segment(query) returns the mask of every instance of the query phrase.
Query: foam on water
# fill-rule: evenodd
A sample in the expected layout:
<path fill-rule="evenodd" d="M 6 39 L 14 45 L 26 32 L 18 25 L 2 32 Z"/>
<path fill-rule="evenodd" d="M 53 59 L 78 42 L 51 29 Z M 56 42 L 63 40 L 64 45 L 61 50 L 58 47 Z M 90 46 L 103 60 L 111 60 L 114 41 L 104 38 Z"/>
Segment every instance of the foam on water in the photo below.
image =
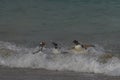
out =
<path fill-rule="evenodd" d="M 70 52 L 71 53 L 58 54 L 56 55 L 51 52 L 52 48 L 47 48 L 43 53 L 31 54 L 38 48 L 28 48 L 16 46 L 15 44 L 12 44 L 8 42 L 0 42 L 0 65 L 5 66 L 12 67 L 33 68 L 42 68 L 50 70 L 55 70 L 64 71 L 64 70 L 80 72 L 87 72 L 100 73 L 109 75 L 120 76 L 120 59 L 116 57 L 113 57 L 109 59 L 105 62 L 104 63 L 99 61 L 99 56 L 105 54 L 103 49 L 102 49 L 98 46 L 95 47 L 97 48 L 91 48 L 89 49 L 87 54 L 74 54 Z M 67 48 L 61 48 L 61 51 L 63 51 Z"/>

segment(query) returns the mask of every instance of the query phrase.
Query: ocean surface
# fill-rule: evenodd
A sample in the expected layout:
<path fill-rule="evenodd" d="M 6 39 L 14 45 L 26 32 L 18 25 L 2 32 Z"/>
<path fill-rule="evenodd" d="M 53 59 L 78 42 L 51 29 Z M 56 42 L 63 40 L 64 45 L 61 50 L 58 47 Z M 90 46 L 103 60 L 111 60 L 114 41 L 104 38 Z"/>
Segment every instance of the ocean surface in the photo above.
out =
<path fill-rule="evenodd" d="M 72 71 L 78 73 L 86 73 L 86 78 L 88 73 L 100 74 L 110 76 L 120 76 L 120 1 L 118 0 L 0 0 L 0 65 L 4 67 L 15 68 L 45 69 L 49 70 L 68 71 Z M 77 39 L 80 43 L 85 44 L 92 44 L 96 46 L 94 49 L 89 49 L 91 50 L 87 53 L 91 53 L 89 55 L 73 54 L 63 54 L 55 55 L 51 53 L 51 49 L 53 48 L 51 41 L 57 42 L 58 43 L 61 50 L 66 50 L 72 46 L 73 45 L 72 41 Z M 33 55 L 32 53 L 37 49 L 40 41 L 46 41 L 47 45 L 46 46 L 46 50 L 41 54 L 37 54 Z M 109 59 L 103 63 L 101 63 L 98 59 L 99 54 L 106 54 L 104 53 L 109 53 L 113 55 L 115 55 L 110 59 Z M 43 79 L 46 80 L 48 79 Z"/>

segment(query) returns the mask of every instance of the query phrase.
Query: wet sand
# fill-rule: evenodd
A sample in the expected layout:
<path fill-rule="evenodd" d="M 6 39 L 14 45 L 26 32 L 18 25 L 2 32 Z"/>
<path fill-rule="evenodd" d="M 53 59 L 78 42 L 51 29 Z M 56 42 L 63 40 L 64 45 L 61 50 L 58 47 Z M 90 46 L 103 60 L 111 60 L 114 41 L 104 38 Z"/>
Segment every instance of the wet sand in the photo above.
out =
<path fill-rule="evenodd" d="M 81 73 L 66 71 L 53 71 L 41 69 L 36 69 L 20 68 L 14 68 L 0 67 L 0 80 L 120 80 L 120 76 L 109 76 L 100 74 L 86 73 Z"/>

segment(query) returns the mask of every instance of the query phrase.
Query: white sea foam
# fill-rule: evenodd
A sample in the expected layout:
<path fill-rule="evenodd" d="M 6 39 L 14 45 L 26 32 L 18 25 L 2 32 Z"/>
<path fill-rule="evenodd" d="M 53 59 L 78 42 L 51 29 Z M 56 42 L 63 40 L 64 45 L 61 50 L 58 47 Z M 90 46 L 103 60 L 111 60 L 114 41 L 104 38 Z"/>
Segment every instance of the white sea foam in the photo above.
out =
<path fill-rule="evenodd" d="M 57 54 L 52 54 L 51 49 L 53 48 L 46 48 L 43 52 L 34 54 L 33 53 L 34 50 L 38 48 L 31 48 L 19 47 L 13 44 L 11 44 L 7 42 L 0 42 L 0 58 L 0 65 L 4 66 L 13 67 L 31 68 L 42 68 L 50 70 L 57 70 L 64 71 L 64 70 L 80 72 L 88 72 L 101 73 L 109 75 L 120 76 L 120 59 L 116 58 L 118 57 L 113 57 L 104 62 L 104 63 L 99 61 L 99 56 L 105 54 L 101 48 L 99 50 L 98 48 L 100 47 L 95 48 L 91 48 L 89 49 L 87 54 L 81 54 L 67 53 Z M 2 56 L 9 50 L 9 52 L 11 52 L 9 56 L 7 53 L 7 57 L 5 54 L 6 57 Z M 1 53 L 4 51 L 1 51 L 1 50 L 5 49 L 4 53 Z M 60 50 L 62 51 L 65 49 L 63 48 Z"/>

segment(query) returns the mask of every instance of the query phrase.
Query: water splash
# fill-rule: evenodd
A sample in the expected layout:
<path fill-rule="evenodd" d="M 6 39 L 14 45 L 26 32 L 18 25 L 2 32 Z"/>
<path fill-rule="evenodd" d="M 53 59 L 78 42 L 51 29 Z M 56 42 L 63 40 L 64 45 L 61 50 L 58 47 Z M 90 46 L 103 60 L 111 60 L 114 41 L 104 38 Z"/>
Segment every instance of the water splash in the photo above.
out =
<path fill-rule="evenodd" d="M 87 54 L 81 54 L 65 53 L 57 54 L 57 55 L 52 53 L 52 48 L 46 48 L 46 50 L 40 53 L 33 54 L 33 51 L 38 49 L 36 48 L 38 47 L 34 48 L 28 48 L 16 46 L 15 44 L 12 44 L 8 42 L 0 42 L 0 65 L 5 66 L 11 67 L 34 68 L 42 68 L 50 70 L 55 70 L 64 71 L 64 70 L 80 72 L 86 72 L 101 73 L 109 75 L 119 76 L 120 74 L 120 59 L 114 56 L 108 59 L 107 57 L 105 60 L 105 62 L 103 62 L 100 61 L 101 55 L 105 55 L 104 50 L 99 47 L 89 49 Z M 64 48 L 59 49 L 62 51 L 66 49 Z M 102 60 L 104 61 L 104 59 Z"/>

